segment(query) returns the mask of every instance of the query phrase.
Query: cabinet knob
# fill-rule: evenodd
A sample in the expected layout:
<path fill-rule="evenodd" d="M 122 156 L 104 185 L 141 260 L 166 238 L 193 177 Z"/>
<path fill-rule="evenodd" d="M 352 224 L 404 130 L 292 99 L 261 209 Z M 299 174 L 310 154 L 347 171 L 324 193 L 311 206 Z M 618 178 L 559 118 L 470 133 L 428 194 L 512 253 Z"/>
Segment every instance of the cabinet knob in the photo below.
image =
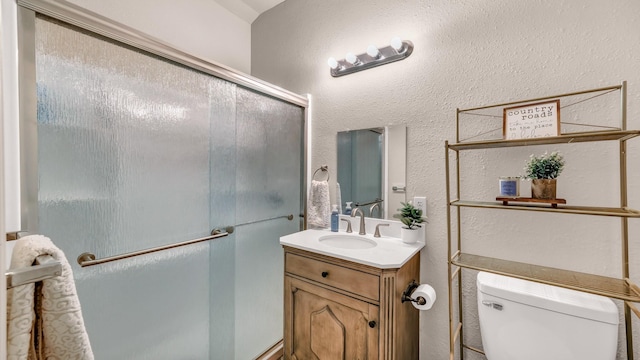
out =
<path fill-rule="evenodd" d="M 323 278 L 326 278 L 329 274 L 327 271 L 323 271 L 321 274 Z"/>
<path fill-rule="evenodd" d="M 376 324 L 376 322 L 374 321 L 369 321 L 369 323 L 368 324 L 370 328 L 375 328 Z"/>

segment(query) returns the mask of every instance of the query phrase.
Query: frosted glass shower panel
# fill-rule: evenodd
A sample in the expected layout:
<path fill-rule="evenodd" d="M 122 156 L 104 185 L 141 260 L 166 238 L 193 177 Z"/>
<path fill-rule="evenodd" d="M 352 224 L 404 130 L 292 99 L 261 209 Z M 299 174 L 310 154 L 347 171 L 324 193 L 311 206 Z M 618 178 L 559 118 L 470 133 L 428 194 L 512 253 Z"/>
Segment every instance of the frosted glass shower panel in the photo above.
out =
<path fill-rule="evenodd" d="M 72 260 L 85 251 L 102 258 L 203 237 L 213 229 L 235 224 L 237 231 L 228 237 L 83 268 L 71 260 L 87 329 L 97 359 L 252 359 L 282 338 L 283 254 L 278 237 L 300 230 L 304 143 L 304 109 L 87 32 L 39 15 L 35 20 L 37 120 L 24 119 L 26 128 L 37 128 L 38 230 L 51 238 Z M 253 290 L 260 292 L 261 298 L 256 300 Z M 292 213 L 294 221 L 284 218 Z"/>
<path fill-rule="evenodd" d="M 210 94 L 211 143 L 210 150 L 210 214 L 212 227 L 236 224 L 236 199 L 235 195 L 236 183 L 236 86 L 230 83 L 220 81 L 211 83 Z M 235 243 L 236 233 L 219 239 L 210 243 L 210 299 L 211 307 L 208 316 L 210 320 L 210 344 L 212 359 L 234 359 L 235 329 Z"/>
<path fill-rule="evenodd" d="M 38 166 L 39 184 L 38 203 L 40 231 L 50 237 L 71 259 L 88 250 L 100 258 L 201 237 L 209 234 L 213 223 L 210 211 L 210 93 L 221 80 L 43 18 L 36 20 L 36 67 L 38 102 Z M 82 269 L 74 263 L 78 291 L 84 310 L 84 317 L 97 358 L 148 359 L 209 359 L 210 263 L 209 243 L 204 243 Z M 234 188 L 235 180 L 232 173 L 225 188 Z M 235 129 L 218 135 L 233 138 Z"/>
<path fill-rule="evenodd" d="M 41 211 L 56 210 L 70 201 L 87 201 L 97 204 L 95 209 L 86 211 L 85 217 L 97 217 L 110 224 L 108 233 L 87 235 L 109 240 L 98 242 L 104 246 L 93 250 L 112 255 L 206 235 L 209 231 L 209 90 L 210 77 L 76 31 L 69 30 L 61 32 L 61 26 L 45 21 L 39 21 L 37 49 L 38 90 L 40 94 L 38 127 L 40 176 L 40 197 Z"/>
<path fill-rule="evenodd" d="M 283 277 L 284 261 L 282 248 L 279 243 L 280 236 L 284 236 L 300 230 L 298 221 L 289 221 L 285 219 L 273 220 L 238 227 L 236 234 L 236 295 L 237 303 L 235 336 L 236 340 L 235 360 L 255 359 L 261 352 L 275 344 L 283 338 L 283 302 L 284 288 Z"/>
<path fill-rule="evenodd" d="M 304 114 L 302 108 L 239 88 L 237 96 L 238 100 L 237 109 L 238 146 L 237 153 L 237 205 L 238 223 L 260 220 L 271 217 L 292 214 L 297 217 L 300 211 L 300 188 L 302 169 Z"/>
<path fill-rule="evenodd" d="M 206 235 L 209 231 L 209 110 L 208 95 L 211 77 L 51 22 L 39 19 L 37 23 L 37 62 L 39 165 L 39 199 L 41 216 L 49 212 L 69 215 L 65 222 L 58 221 L 60 230 L 52 223 L 47 229 L 66 237 L 77 230 L 94 245 L 82 249 L 105 255 L 113 255 Z M 83 207 L 81 212 L 74 211 L 73 206 Z"/>
<path fill-rule="evenodd" d="M 235 279 L 236 289 L 236 313 L 235 330 L 236 342 L 235 359 L 252 359 L 280 340 L 283 333 L 283 251 L 279 243 L 279 237 L 300 230 L 299 214 L 301 210 L 301 198 L 304 115 L 303 109 L 238 87 L 237 100 L 237 187 L 236 220 L 237 226 L 235 247 L 236 251 Z M 294 220 L 290 221 L 281 216 L 294 214 Z"/>
<path fill-rule="evenodd" d="M 212 306 L 209 299 L 209 242 L 192 245 L 81 269 L 74 272 L 86 324 L 96 359 L 161 360 L 190 359 L 218 359 L 211 356 L 208 335 L 210 326 L 208 312 Z"/>

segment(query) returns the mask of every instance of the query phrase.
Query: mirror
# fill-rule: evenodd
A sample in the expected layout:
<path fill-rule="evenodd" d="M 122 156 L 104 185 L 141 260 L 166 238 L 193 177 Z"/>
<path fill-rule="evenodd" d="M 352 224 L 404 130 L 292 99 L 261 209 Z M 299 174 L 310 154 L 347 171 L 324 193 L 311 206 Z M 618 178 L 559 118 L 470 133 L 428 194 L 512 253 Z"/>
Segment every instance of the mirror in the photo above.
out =
<path fill-rule="evenodd" d="M 405 200 L 406 172 L 406 126 L 402 125 L 391 126 L 338 132 L 337 137 L 337 177 L 341 190 L 342 212 L 345 213 L 347 202 L 352 202 L 351 208 L 358 207 L 362 209 L 366 217 L 390 219 Z"/>

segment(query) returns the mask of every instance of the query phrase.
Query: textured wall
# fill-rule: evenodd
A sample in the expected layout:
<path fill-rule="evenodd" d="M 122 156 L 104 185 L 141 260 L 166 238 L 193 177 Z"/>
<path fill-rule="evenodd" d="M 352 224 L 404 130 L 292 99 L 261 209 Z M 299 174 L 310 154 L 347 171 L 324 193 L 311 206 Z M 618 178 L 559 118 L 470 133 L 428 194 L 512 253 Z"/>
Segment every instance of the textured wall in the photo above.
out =
<path fill-rule="evenodd" d="M 353 0 L 289 0 L 260 16 L 252 25 L 252 75 L 293 91 L 313 94 L 313 130 L 312 169 L 324 164 L 336 169 L 336 132 L 348 129 L 367 128 L 393 124 L 406 124 L 408 128 L 408 196 L 426 195 L 428 200 L 427 247 L 423 250 L 421 280 L 435 286 L 440 298 L 433 310 L 421 314 L 421 359 L 438 360 L 446 358 L 448 353 L 447 250 L 444 151 L 444 140 L 455 140 L 455 109 L 556 94 L 617 84 L 627 79 L 629 87 L 629 128 L 640 129 L 640 2 L 630 0 L 602 1 L 569 0 L 560 2 L 499 0 L 495 1 L 408 0 L 388 1 Z M 482 254 L 589 272 L 618 276 L 620 267 L 620 223 L 617 219 L 583 216 L 536 214 L 516 212 L 467 210 L 463 224 L 464 233 L 469 241 L 466 249 Z M 565 145 L 558 148 L 566 157 L 568 166 L 560 180 L 559 196 L 577 204 L 612 205 L 618 200 L 616 144 Z M 473 170 L 461 174 L 468 194 L 487 199 L 495 195 L 495 177 L 519 173 L 528 154 L 557 148 L 542 147 L 473 153 L 466 164 Z M 369 43 L 384 47 L 394 35 L 411 40 L 415 45 L 414 54 L 406 60 L 339 78 L 331 78 L 325 60 L 332 55 L 341 60 L 346 52 L 363 53 Z M 640 208 L 640 139 L 630 142 L 630 206 Z M 466 272 L 465 292 L 473 295 L 475 291 L 473 272 Z M 472 321 L 466 333 L 470 343 L 479 344 L 476 326 Z M 631 220 L 632 242 L 638 243 L 640 228 L 637 220 Z M 640 280 L 639 260 L 632 260 L 632 279 Z M 631 248 L 633 257 L 640 259 L 639 245 Z M 470 321 L 476 316 L 471 302 Z"/>

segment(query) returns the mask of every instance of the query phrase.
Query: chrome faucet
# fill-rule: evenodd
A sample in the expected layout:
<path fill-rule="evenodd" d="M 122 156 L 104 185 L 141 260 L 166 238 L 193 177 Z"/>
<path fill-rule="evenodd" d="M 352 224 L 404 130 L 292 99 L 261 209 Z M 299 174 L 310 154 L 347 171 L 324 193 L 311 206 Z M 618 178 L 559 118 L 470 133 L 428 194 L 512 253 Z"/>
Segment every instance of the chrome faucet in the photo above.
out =
<path fill-rule="evenodd" d="M 375 230 L 374 237 L 378 237 L 377 238 L 381 237 L 380 230 L 379 228 L 382 226 L 389 226 L 389 224 L 387 223 L 379 223 L 375 228 Z"/>
<path fill-rule="evenodd" d="M 359 235 L 366 235 L 365 226 L 364 212 L 359 208 L 357 207 L 353 209 L 351 213 L 351 217 L 355 217 L 359 211 L 360 215 L 360 220 L 359 231 Z"/>
<path fill-rule="evenodd" d="M 339 220 L 347 222 L 347 226 L 346 231 L 348 233 L 352 233 L 352 227 L 351 223 L 349 219 L 342 218 Z"/>
<path fill-rule="evenodd" d="M 378 210 L 378 214 L 381 218 L 381 211 L 380 202 L 375 202 L 369 209 L 370 217 L 374 218 L 373 213 L 373 212 L 376 208 Z"/>

